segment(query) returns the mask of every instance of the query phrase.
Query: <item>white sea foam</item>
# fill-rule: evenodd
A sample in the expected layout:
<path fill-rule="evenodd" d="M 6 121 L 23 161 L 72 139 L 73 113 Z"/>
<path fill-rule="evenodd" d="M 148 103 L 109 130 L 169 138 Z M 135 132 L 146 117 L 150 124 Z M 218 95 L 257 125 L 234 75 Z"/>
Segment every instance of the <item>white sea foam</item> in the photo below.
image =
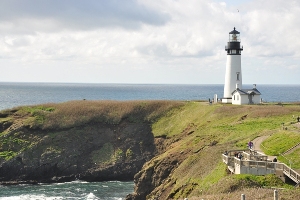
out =
<path fill-rule="evenodd" d="M 80 180 L 76 180 L 69 183 L 78 183 L 85 184 L 90 182 Z"/>
<path fill-rule="evenodd" d="M 47 197 L 44 195 L 19 195 L 21 196 L 16 196 L 4 197 L 0 197 L 0 200 L 60 200 L 64 199 L 64 198 L 60 196 L 54 197 Z"/>
<path fill-rule="evenodd" d="M 100 199 L 93 194 L 93 193 L 89 193 L 86 198 L 86 200 L 97 200 Z"/>

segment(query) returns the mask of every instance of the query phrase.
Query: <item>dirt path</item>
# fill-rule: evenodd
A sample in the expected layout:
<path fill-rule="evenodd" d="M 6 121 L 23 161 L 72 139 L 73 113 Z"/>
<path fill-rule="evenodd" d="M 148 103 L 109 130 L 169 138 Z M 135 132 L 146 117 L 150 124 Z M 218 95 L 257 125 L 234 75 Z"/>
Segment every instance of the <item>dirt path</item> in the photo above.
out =
<path fill-rule="evenodd" d="M 253 142 L 254 150 L 256 150 L 257 152 L 261 152 L 260 153 L 265 155 L 261 149 L 260 146 L 263 141 L 269 137 L 269 135 L 267 136 L 261 136 L 254 139 Z M 266 155 L 268 156 L 268 160 L 272 160 L 277 156 Z"/>
<path fill-rule="evenodd" d="M 260 146 L 263 141 L 269 137 L 270 136 L 261 136 L 256 138 L 252 141 L 254 146 L 254 150 L 256 150 L 256 151 L 261 153 L 264 154 L 260 147 Z M 272 160 L 277 156 L 274 156 L 266 155 L 268 156 L 268 160 Z M 296 171 L 299 173 L 300 173 L 300 169 L 293 169 Z M 298 147 L 295 148 L 300 148 L 300 146 Z M 300 122 L 299 125 L 300 127 Z M 278 162 L 280 162 L 279 160 Z"/>
<path fill-rule="evenodd" d="M 262 153 L 263 152 L 260 147 L 261 143 L 270 136 L 262 136 L 255 138 L 253 141 L 254 150 L 255 150 Z"/>

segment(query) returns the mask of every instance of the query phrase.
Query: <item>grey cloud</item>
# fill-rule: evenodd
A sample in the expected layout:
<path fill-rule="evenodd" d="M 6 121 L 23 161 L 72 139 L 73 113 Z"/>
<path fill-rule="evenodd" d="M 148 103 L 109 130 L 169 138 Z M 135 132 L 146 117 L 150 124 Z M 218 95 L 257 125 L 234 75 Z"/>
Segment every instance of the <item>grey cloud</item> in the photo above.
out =
<path fill-rule="evenodd" d="M 160 57 L 170 57 L 172 56 L 171 53 L 166 45 L 167 44 L 150 44 L 152 45 L 141 46 L 137 48 L 138 52 L 145 55 L 148 55 Z"/>
<path fill-rule="evenodd" d="M 87 0 L 85 1 L 79 0 L 5 0 L 0 0 L 0 23 L 7 22 L 18 24 L 21 23 L 14 23 L 20 21 L 28 23 L 28 27 L 35 28 L 39 31 L 43 31 L 43 26 L 34 26 L 33 21 L 39 20 L 43 22 L 48 20 L 56 22 L 52 28 L 75 29 L 83 30 L 88 29 L 95 29 L 103 27 L 119 27 L 127 29 L 138 29 L 143 24 L 147 24 L 155 26 L 161 26 L 168 22 L 171 19 L 169 15 L 150 8 L 143 5 L 134 0 Z"/>
<path fill-rule="evenodd" d="M 160 57 L 167 58 L 175 58 L 173 57 L 182 58 L 197 58 L 209 56 L 213 56 L 214 54 L 213 50 L 212 49 L 204 50 L 205 49 L 201 50 L 199 49 L 198 51 L 193 53 L 187 52 L 184 51 L 176 54 L 171 52 L 173 51 L 165 44 L 161 43 L 162 44 L 154 44 L 142 46 L 137 47 L 137 51 L 142 54 L 145 55 Z"/>

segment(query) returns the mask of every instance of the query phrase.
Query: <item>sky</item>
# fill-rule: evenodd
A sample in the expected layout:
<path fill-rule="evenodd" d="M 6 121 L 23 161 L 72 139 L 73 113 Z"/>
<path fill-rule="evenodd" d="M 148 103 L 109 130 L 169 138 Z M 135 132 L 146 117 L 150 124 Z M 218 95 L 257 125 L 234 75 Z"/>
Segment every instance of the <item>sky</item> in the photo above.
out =
<path fill-rule="evenodd" d="M 88 83 L 178 84 L 224 84 L 227 53 L 224 48 L 228 41 L 229 33 L 235 27 L 240 33 L 241 43 L 243 47 L 242 56 L 243 84 L 300 84 L 300 1 L 296 0 L 177 0 L 38 0 L 0 0 L 0 82 L 55 82 Z"/>

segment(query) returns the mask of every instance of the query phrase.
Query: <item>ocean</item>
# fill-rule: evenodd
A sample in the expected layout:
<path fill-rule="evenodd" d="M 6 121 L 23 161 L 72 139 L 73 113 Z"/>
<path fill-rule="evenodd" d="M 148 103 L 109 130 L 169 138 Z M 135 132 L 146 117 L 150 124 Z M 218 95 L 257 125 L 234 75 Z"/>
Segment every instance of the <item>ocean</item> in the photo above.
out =
<path fill-rule="evenodd" d="M 185 101 L 196 100 L 205 100 L 212 99 L 214 94 L 218 94 L 218 98 L 222 98 L 223 92 L 223 84 L 197 85 L 156 84 L 90 84 L 68 83 L 6 83 L 2 82 L 0 85 L 0 110 L 8 109 L 19 106 L 40 104 L 47 103 L 56 103 L 74 100 L 117 100 L 121 101 L 126 100 L 181 100 Z M 0 200 L 9 199 L 42 200 L 75 199 L 85 200 L 100 199 L 107 200 L 124 199 L 126 195 L 133 192 L 134 186 L 133 182 L 106 182 L 92 183 L 76 181 L 67 183 L 53 184 L 25 185 L 9 186 L 0 186 Z M 263 101 L 270 102 L 300 102 L 300 85 L 257 85 L 257 89 L 261 92 Z M 252 85 L 244 85 L 243 88 L 252 88 Z"/>
<path fill-rule="evenodd" d="M 6 83 L 2 82 L 0 85 L 0 110 L 26 105 L 32 105 L 46 103 L 56 103 L 74 100 L 80 100 L 84 99 L 89 100 L 169 100 L 204 100 L 213 99 L 215 93 L 217 94 L 219 99 L 223 97 L 223 84 L 192 85 L 160 84 L 91 84 L 69 83 Z M 293 102 L 300 101 L 300 84 L 298 85 L 257 85 L 257 89 L 261 92 L 263 101 L 270 102 Z M 243 85 L 243 88 L 252 88 L 252 85 Z"/>
<path fill-rule="evenodd" d="M 73 181 L 73 182 L 50 184 L 26 185 L 0 186 L 0 199 L 3 200 L 63 200 L 67 199 L 72 200 L 120 200 L 125 198 L 127 194 L 132 193 L 134 185 L 133 182 L 121 182 L 117 181 L 103 182 L 93 182 Z"/>

